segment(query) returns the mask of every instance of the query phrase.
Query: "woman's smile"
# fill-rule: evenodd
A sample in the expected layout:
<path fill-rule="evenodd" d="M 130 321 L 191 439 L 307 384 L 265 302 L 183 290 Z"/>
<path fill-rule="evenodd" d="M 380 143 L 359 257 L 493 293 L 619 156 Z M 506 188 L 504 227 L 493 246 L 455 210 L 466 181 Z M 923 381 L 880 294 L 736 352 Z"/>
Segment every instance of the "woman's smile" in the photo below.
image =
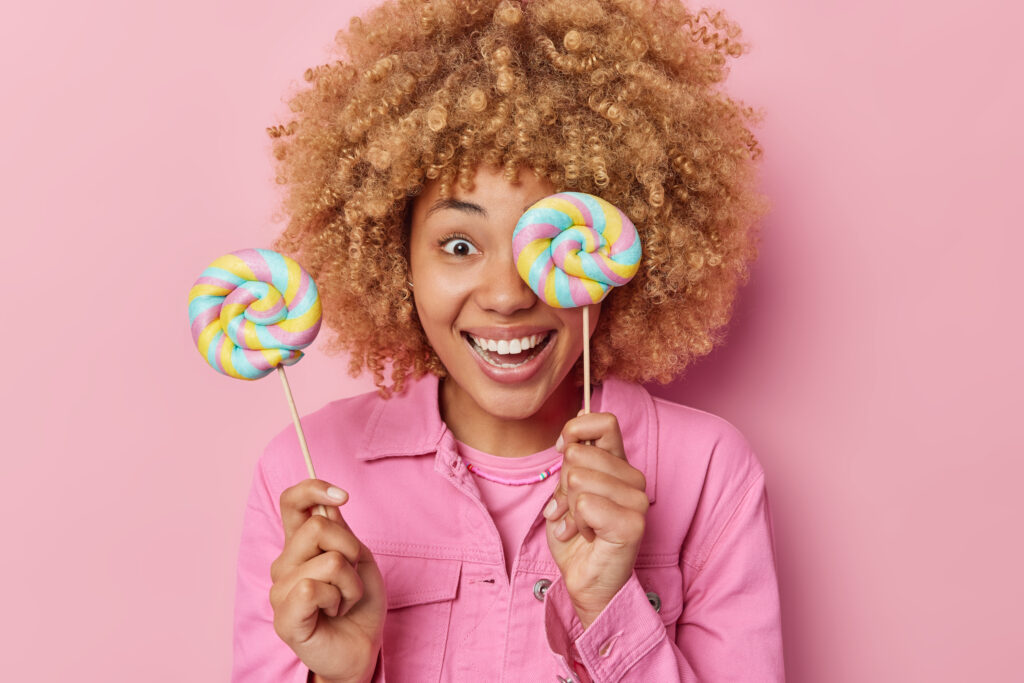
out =
<path fill-rule="evenodd" d="M 512 253 L 512 234 L 519 218 L 533 203 L 555 191 L 552 184 L 525 171 L 516 185 L 506 182 L 500 169 L 479 167 L 471 192 L 455 187 L 450 198 L 441 198 L 439 183 L 428 183 L 413 204 L 410 235 L 410 271 L 416 308 L 424 333 L 449 374 L 442 385 L 441 405 L 447 423 L 459 439 L 477 430 L 474 425 L 515 426 L 520 431 L 536 426 L 539 433 L 530 438 L 542 448 L 550 446 L 564 422 L 575 415 L 581 399 L 570 372 L 583 351 L 582 308 L 556 309 L 541 302 L 516 271 Z M 599 306 L 593 306 L 592 325 L 596 325 Z"/>
<path fill-rule="evenodd" d="M 554 330 L 538 331 L 534 328 L 475 328 L 463 331 L 463 335 L 478 358 L 483 361 L 482 369 L 497 381 L 512 382 L 525 380 L 540 368 L 549 348 L 549 343 L 556 334 Z"/>

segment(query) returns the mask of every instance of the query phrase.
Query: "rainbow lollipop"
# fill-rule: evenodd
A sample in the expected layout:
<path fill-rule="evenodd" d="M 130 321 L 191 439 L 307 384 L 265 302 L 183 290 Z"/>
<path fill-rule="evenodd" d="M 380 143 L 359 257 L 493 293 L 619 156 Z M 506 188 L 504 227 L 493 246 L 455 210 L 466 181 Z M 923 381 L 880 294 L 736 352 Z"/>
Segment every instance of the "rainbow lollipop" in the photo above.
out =
<path fill-rule="evenodd" d="M 189 314 L 192 337 L 201 355 L 217 371 L 232 377 L 249 380 L 261 378 L 277 367 L 295 364 L 303 355 L 300 350 L 313 342 L 319 330 L 322 311 L 315 282 L 295 261 L 274 251 L 262 249 L 244 249 L 219 257 L 204 271 L 189 292 Z"/>
<path fill-rule="evenodd" d="M 589 330 L 589 305 L 601 302 L 614 287 L 626 284 L 638 272 L 641 255 L 640 239 L 635 227 L 626 215 L 612 204 L 596 196 L 574 192 L 561 192 L 542 199 L 529 208 L 519 220 L 513 234 L 513 255 L 518 272 L 540 299 L 551 306 L 560 308 L 583 307 L 584 349 L 584 411 L 590 413 Z"/>
<path fill-rule="evenodd" d="M 209 365 L 222 374 L 239 379 L 254 380 L 265 376 L 276 368 L 281 378 L 310 477 L 316 477 L 297 411 L 283 367 L 295 363 L 303 356 L 301 350 L 313 342 L 319 330 L 323 312 L 314 280 L 295 261 L 274 251 L 262 249 L 244 249 L 219 257 L 204 270 L 189 292 L 189 317 L 192 336 L 198 350 Z M 321 505 L 317 512 L 327 516 Z"/>

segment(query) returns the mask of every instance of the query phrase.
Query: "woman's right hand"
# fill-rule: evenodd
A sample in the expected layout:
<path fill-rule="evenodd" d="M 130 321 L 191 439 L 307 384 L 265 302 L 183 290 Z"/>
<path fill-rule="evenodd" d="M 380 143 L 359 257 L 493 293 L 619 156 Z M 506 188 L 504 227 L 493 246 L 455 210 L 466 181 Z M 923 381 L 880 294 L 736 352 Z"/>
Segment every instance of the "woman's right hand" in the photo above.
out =
<path fill-rule="evenodd" d="M 383 637 L 383 626 L 386 613 L 386 597 L 383 578 L 370 550 L 353 534 L 336 506 L 348 500 L 343 491 L 341 500 L 328 496 L 329 483 L 310 478 L 282 492 L 280 500 L 281 515 L 285 534 L 285 546 L 271 567 L 270 601 L 274 612 L 274 627 L 279 636 L 317 676 L 323 679 L 356 683 L 371 680 Z M 327 517 L 312 513 L 320 503 L 326 509 Z"/>

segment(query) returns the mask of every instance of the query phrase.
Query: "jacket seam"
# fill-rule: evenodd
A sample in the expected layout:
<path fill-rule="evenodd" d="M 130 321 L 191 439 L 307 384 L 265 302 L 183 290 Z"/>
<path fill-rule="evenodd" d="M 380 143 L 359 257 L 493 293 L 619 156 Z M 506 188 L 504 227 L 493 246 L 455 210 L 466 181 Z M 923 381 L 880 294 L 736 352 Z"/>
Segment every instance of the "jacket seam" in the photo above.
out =
<path fill-rule="evenodd" d="M 363 440 L 358 449 L 357 453 L 365 453 L 368 459 L 372 459 L 375 455 L 370 447 L 375 440 L 374 438 L 377 432 L 378 427 L 386 406 L 386 402 L 378 402 L 371 415 L 368 427 L 365 431 Z"/>
<path fill-rule="evenodd" d="M 268 467 L 269 463 L 265 459 L 261 459 L 257 464 L 257 470 L 267 491 L 276 521 L 283 526 L 283 519 L 280 509 L 280 493 L 277 493 L 275 499 L 275 491 L 284 491 L 286 487 L 281 486 L 280 478 L 277 472 Z M 294 434 L 294 427 L 292 427 L 292 433 Z"/>
<path fill-rule="evenodd" d="M 372 537 L 367 537 L 364 541 L 375 554 L 397 557 L 462 561 L 497 566 L 501 565 L 501 561 L 491 561 L 476 551 L 468 551 L 464 549 L 454 549 L 446 547 L 412 544 L 397 544 Z"/>
<path fill-rule="evenodd" d="M 745 486 L 739 500 L 726 521 L 710 546 L 704 559 L 701 563 L 699 567 L 690 566 L 696 569 L 696 573 L 691 583 L 696 581 L 713 556 L 721 540 L 732 525 L 740 509 L 754 488 L 755 484 L 764 479 L 765 474 L 763 470 L 755 474 Z"/>

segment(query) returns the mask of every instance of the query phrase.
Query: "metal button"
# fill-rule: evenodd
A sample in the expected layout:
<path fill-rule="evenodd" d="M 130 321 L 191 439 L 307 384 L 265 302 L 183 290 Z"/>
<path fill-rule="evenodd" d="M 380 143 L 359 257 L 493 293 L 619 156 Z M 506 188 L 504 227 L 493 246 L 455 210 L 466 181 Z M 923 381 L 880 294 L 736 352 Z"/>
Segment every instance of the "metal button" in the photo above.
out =
<path fill-rule="evenodd" d="M 546 593 L 551 584 L 551 580 L 544 578 L 546 579 L 541 579 L 536 582 L 533 588 L 534 597 L 539 601 L 543 601 Z"/>
<path fill-rule="evenodd" d="M 657 593 L 652 591 L 648 591 L 646 595 L 650 603 L 656 612 L 660 612 L 661 604 L 661 600 Z"/>

